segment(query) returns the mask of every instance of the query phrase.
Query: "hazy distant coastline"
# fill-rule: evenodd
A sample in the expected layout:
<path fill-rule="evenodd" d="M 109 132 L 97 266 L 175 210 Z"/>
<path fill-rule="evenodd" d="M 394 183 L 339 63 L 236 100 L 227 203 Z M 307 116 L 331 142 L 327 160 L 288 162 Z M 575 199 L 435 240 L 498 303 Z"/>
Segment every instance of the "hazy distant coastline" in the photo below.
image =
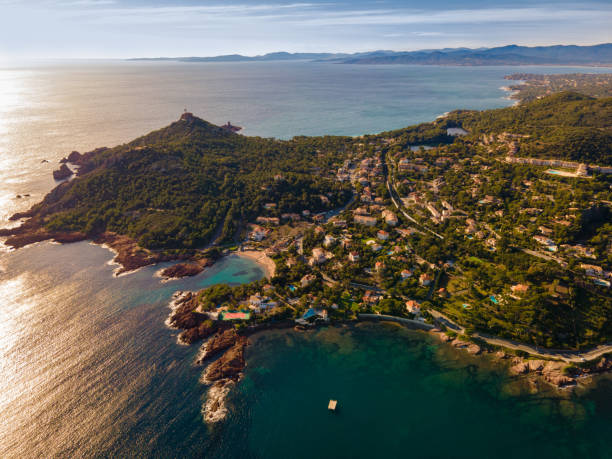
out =
<path fill-rule="evenodd" d="M 203 57 L 176 57 L 132 58 L 128 61 L 166 61 L 189 62 L 255 62 L 304 60 L 316 62 L 329 62 L 343 64 L 396 64 L 473 66 L 496 65 L 569 65 L 592 66 L 612 66 L 612 43 L 587 46 L 565 45 L 530 47 L 514 45 L 491 48 L 450 48 L 413 51 L 393 51 L 383 50 L 359 53 L 299 53 L 277 52 L 254 56 L 248 56 L 237 54 Z"/>

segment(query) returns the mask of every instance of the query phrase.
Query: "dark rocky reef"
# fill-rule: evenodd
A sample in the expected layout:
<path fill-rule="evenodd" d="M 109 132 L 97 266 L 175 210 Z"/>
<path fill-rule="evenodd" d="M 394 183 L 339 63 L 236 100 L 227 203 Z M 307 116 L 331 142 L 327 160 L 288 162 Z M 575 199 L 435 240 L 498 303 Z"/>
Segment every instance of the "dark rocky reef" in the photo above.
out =
<path fill-rule="evenodd" d="M 207 267 L 211 266 L 215 262 L 217 257 L 200 258 L 193 262 L 181 263 L 168 267 L 161 271 L 160 275 L 165 278 L 170 279 L 175 279 L 194 276 L 202 272 Z"/>
<path fill-rule="evenodd" d="M 244 356 L 245 349 L 248 343 L 248 339 L 243 336 L 239 336 L 236 341 L 236 343 L 219 358 L 208 366 L 204 375 L 204 379 L 209 383 L 226 379 L 229 379 L 234 381 L 238 380 L 246 364 Z"/>
<path fill-rule="evenodd" d="M 60 168 L 57 170 L 53 171 L 53 178 L 56 180 L 63 180 L 68 178 L 75 174 L 74 173 L 66 164 L 62 164 Z"/>
<path fill-rule="evenodd" d="M 202 364 L 207 360 L 217 355 L 223 351 L 235 345 L 239 338 L 239 336 L 234 328 L 229 328 L 215 335 L 202 346 L 202 352 L 200 357 L 196 363 L 198 364 Z"/>

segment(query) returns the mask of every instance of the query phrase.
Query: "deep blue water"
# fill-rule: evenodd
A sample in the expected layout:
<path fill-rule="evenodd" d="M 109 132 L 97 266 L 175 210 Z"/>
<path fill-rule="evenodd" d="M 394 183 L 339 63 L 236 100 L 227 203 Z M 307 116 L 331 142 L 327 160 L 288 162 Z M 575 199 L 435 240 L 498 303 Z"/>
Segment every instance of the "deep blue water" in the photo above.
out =
<path fill-rule="evenodd" d="M 177 332 L 164 326 L 172 293 L 179 289 L 196 289 L 219 282 L 247 282 L 263 275 L 252 262 L 231 257 L 193 279 L 163 283 L 154 276 L 157 266 L 114 279 L 108 250 L 85 243 L 62 245 L 42 243 L 14 252 L 0 252 L 0 457 L 396 457 L 610 457 L 612 432 L 610 379 L 602 379 L 594 389 L 560 396 L 543 388 L 536 394 L 496 366 L 481 365 L 418 333 L 375 326 L 352 329 L 332 328 L 315 333 L 271 332 L 254 336 L 245 377 L 230 397 L 231 411 L 226 422 L 211 428 L 203 424 L 201 412 L 207 388 L 198 382 L 202 369 L 192 365 L 197 348 L 176 345 Z M 515 72 L 563 72 L 581 70 L 566 68 L 472 68 L 393 66 L 350 66 L 300 63 L 174 64 L 162 63 L 82 62 L 0 69 L 0 226 L 6 225 L 8 216 L 37 202 L 54 186 L 50 173 L 68 152 L 122 143 L 177 119 L 184 107 L 213 122 L 243 124 L 245 134 L 286 138 L 300 134 L 359 134 L 387 130 L 430 119 L 454 108 L 492 108 L 510 104 L 500 86 L 507 84 L 502 75 Z M 337 416 L 327 414 L 326 404 L 332 396 L 341 402 Z"/>

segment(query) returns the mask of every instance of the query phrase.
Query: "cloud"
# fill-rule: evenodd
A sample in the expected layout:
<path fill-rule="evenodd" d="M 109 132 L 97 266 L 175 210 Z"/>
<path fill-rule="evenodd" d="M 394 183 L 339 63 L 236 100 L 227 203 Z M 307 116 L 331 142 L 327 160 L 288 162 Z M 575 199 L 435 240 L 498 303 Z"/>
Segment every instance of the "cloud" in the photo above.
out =
<path fill-rule="evenodd" d="M 71 1 L 63 1 L 56 4 L 59 6 L 66 6 L 70 7 L 79 6 L 103 6 L 115 4 L 117 3 L 116 0 L 73 0 Z"/>
<path fill-rule="evenodd" d="M 376 25 L 446 24 L 500 23 L 551 22 L 562 20 L 584 20 L 608 18 L 612 21 L 612 8 L 579 8 L 565 9 L 557 7 L 525 7 L 519 8 L 462 9 L 441 11 L 410 10 L 402 9 L 359 10 L 344 12 L 331 12 L 321 16 L 306 18 L 298 18 L 295 22 L 302 25 L 317 26 Z"/>
<path fill-rule="evenodd" d="M 66 0 L 59 5 L 70 6 L 62 9 L 61 14 L 69 18 L 77 18 L 94 23 L 123 25 L 128 24 L 173 24 L 178 26 L 213 27 L 219 24 L 239 24 L 248 20 L 253 25 L 275 25 L 311 27 L 429 25 L 505 23 L 553 23 L 559 21 L 596 21 L 609 20 L 612 24 L 612 7 L 605 5 L 595 5 L 579 7 L 542 6 L 507 8 L 471 8 L 438 10 L 410 9 L 401 7 L 391 8 L 343 9 L 333 3 L 298 2 L 290 3 L 231 4 L 135 6 L 110 6 L 117 0 Z"/>
<path fill-rule="evenodd" d="M 238 52 L 255 54 L 282 49 L 293 51 L 307 50 L 358 51 L 388 47 L 396 49 L 416 49 L 420 46 L 488 46 L 500 44 L 570 43 L 583 44 L 610 41 L 609 25 L 612 21 L 612 6 L 611 2 L 585 3 L 559 1 L 555 4 L 547 0 L 518 0 L 511 8 L 507 0 L 489 1 L 485 8 L 477 8 L 483 0 L 465 0 L 460 4 L 446 0 L 423 2 L 401 0 L 371 1 L 330 0 L 326 3 L 311 0 L 0 0 L 0 51 L 17 55 L 27 52 L 33 55 L 88 54 L 97 50 L 99 55 L 115 56 L 152 54 L 187 55 L 191 53 L 210 55 Z M 27 23 L 31 32 L 15 43 L 14 36 L 21 33 Z"/>

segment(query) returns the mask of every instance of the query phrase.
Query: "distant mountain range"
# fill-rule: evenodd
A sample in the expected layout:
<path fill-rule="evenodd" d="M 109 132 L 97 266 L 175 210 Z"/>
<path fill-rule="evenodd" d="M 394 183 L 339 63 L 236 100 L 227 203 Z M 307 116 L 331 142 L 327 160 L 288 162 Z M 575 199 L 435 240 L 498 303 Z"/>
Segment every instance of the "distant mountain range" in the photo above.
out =
<path fill-rule="evenodd" d="M 210 57 L 138 58 L 132 60 L 195 62 L 233 62 L 256 61 L 287 61 L 294 60 L 321 61 L 345 64 L 397 64 L 474 66 L 487 65 L 580 65 L 599 66 L 612 65 L 612 43 L 589 46 L 563 45 L 530 47 L 511 45 L 501 47 L 472 49 L 466 48 L 453 48 L 400 52 L 384 50 L 352 54 L 340 53 L 299 53 L 277 52 L 256 56 L 245 56 L 237 54 Z"/>

